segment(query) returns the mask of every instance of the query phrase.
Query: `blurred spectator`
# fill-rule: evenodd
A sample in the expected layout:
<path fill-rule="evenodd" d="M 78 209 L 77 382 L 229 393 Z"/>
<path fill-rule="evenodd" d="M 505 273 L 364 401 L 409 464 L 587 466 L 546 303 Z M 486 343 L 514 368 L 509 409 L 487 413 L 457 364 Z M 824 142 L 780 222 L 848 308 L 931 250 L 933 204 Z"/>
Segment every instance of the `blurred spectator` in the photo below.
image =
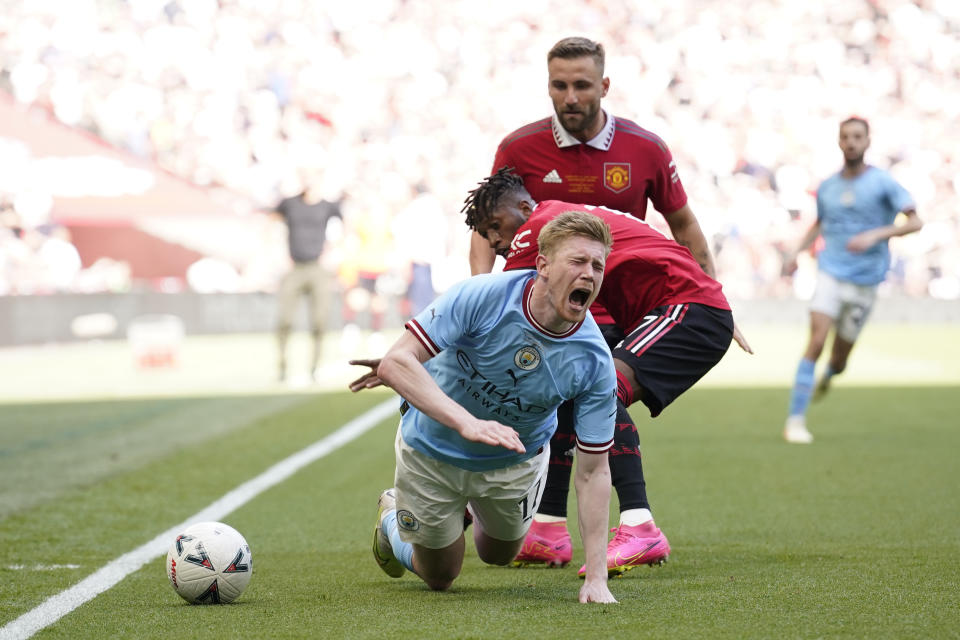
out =
<path fill-rule="evenodd" d="M 413 190 L 413 199 L 394 216 L 392 227 L 395 251 L 409 267 L 408 285 L 405 292 L 406 306 L 402 313 L 403 317 L 413 317 L 434 300 L 436 293 L 433 277 L 434 270 L 442 268 L 442 262 L 448 251 L 448 230 L 446 216 L 439 200 L 419 183 Z"/>
<path fill-rule="evenodd" d="M 403 293 L 398 284 L 403 281 L 395 277 L 395 273 L 399 268 L 392 254 L 394 245 L 390 227 L 391 213 L 387 203 L 372 194 L 362 194 L 351 199 L 345 209 L 345 232 L 343 260 L 340 266 L 340 278 L 345 290 L 343 312 L 343 322 L 352 331 L 362 328 L 377 333 L 382 329 L 384 316 L 393 297 Z"/>
<path fill-rule="evenodd" d="M 66 227 L 56 226 L 49 230 L 49 234 L 43 239 L 37 253 L 47 286 L 55 292 L 69 292 L 75 290 L 75 283 L 82 266 L 79 253 L 74 245 L 70 241 L 70 232 Z"/>
<path fill-rule="evenodd" d="M 92 265 L 78 273 L 76 291 L 80 293 L 123 293 L 128 292 L 133 288 L 131 268 L 127 262 L 106 257 L 101 257 L 94 261 Z"/>
<path fill-rule="evenodd" d="M 612 0 L 602 3 L 494 2 L 479 15 L 473 1 L 411 2 L 384 0 L 356 4 L 291 0 L 282 3 L 148 2 L 102 3 L 78 0 L 67 3 L 8 3 L 0 17 L 0 85 L 22 103 L 44 106 L 66 124 L 84 129 L 201 185 L 222 185 L 245 195 L 262 209 L 274 206 L 284 177 L 310 161 L 324 163 L 326 179 L 344 194 L 391 202 L 387 217 L 399 214 L 411 200 L 395 199 L 384 177 L 396 176 L 406 185 L 423 184 L 447 214 L 448 229 L 460 228 L 459 202 L 486 165 L 499 140 L 520 122 L 533 121 L 548 107 L 546 97 L 523 88 L 542 81 L 543 54 L 560 36 L 583 35 L 604 42 L 610 52 L 608 108 L 661 134 L 672 150 L 706 236 L 714 240 L 719 279 L 733 298 L 793 295 L 779 274 L 778 244 L 814 219 L 812 189 L 834 170 L 835 157 L 815 143 L 831 136 L 837 121 L 855 112 L 869 119 L 882 134 L 874 140 L 874 161 L 915 194 L 927 225 L 922 232 L 893 243 L 898 270 L 880 292 L 954 297 L 960 288 L 960 144 L 955 124 L 960 118 L 960 3 L 955 0 L 878 0 L 832 3 L 761 0 L 741 4 L 691 0 Z M 34 199 L 33 211 L 44 207 L 36 197 L 0 180 L 0 197 Z M 466 260 L 465 238 L 453 233 L 446 263 Z"/>
<path fill-rule="evenodd" d="M 191 290 L 201 294 L 210 293 L 237 293 L 240 289 L 240 275 L 234 267 L 227 261 L 211 257 L 204 257 L 189 266 L 186 273 L 187 282 Z"/>

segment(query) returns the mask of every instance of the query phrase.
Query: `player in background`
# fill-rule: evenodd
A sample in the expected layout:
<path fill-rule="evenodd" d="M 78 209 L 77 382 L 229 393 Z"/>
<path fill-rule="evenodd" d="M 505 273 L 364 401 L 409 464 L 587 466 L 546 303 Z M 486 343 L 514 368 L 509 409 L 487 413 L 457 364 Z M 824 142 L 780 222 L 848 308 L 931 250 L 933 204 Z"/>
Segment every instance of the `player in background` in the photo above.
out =
<path fill-rule="evenodd" d="M 574 212 L 558 218 L 542 229 L 535 270 L 476 276 L 453 287 L 406 324 L 407 330 L 380 361 L 352 361 L 373 369 L 349 385 L 355 391 L 385 383 L 404 398 L 396 444 L 396 487 L 382 493 L 372 549 L 378 565 L 391 577 L 399 577 L 408 568 L 434 590 L 447 590 L 461 570 L 464 554 L 464 509 L 469 505 L 478 556 L 487 564 L 508 565 L 520 549 L 541 495 L 558 406 L 566 400 L 576 400 L 577 491 L 582 537 L 587 556 L 586 580 L 579 593 L 580 602 L 616 602 L 606 585 L 605 548 L 610 492 L 608 452 L 613 440 L 616 376 L 604 339 L 587 309 L 599 293 L 612 240 L 607 225 L 592 215 Z"/>
<path fill-rule="evenodd" d="M 498 147 L 491 174 L 504 167 L 513 167 L 535 201 L 556 200 L 609 207 L 645 220 L 648 199 L 664 217 L 676 241 L 688 248 L 706 275 L 715 278 L 715 266 L 706 239 L 691 208 L 669 148 L 658 136 L 629 120 L 608 114 L 600 105 L 610 86 L 610 79 L 604 76 L 605 53 L 603 45 L 585 38 L 571 37 L 558 41 L 547 54 L 549 95 L 553 106 L 553 115 L 525 126 L 506 136 Z M 562 565 L 570 553 L 569 537 L 559 536 L 561 527 L 546 527 L 557 519 L 539 513 L 531 533 L 529 559 Z M 645 489 L 637 492 L 626 502 L 638 507 L 621 513 L 621 524 L 631 527 L 649 524 L 655 530 Z M 470 261 L 472 273 L 490 272 L 496 257 L 487 240 L 475 232 L 471 238 Z M 590 310 L 611 344 L 623 338 L 602 305 L 596 304 Z M 569 482 L 550 471 L 546 491 L 547 503 L 556 504 L 565 496 Z M 630 538 L 622 527 L 608 551 L 615 554 L 620 546 L 643 548 L 650 544 L 649 537 Z M 621 446 L 634 452 L 630 477 L 637 478 L 638 486 L 645 487 L 638 443 L 622 442 Z M 559 433 L 571 433 L 566 420 L 568 408 L 561 410 Z M 735 325 L 734 338 L 747 353 L 753 352 Z M 560 465 L 567 461 L 555 446 L 554 463 Z M 662 541 L 655 549 L 668 549 L 666 538 L 659 532 Z M 666 557 L 655 553 L 649 557 L 654 563 Z M 547 535 L 551 528 L 559 537 Z"/>
<path fill-rule="evenodd" d="M 603 208 L 557 201 L 535 202 L 524 186 L 522 179 L 505 168 L 481 182 L 465 201 L 466 224 L 486 239 L 493 250 L 506 259 L 505 270 L 533 268 L 538 249 L 536 240 L 541 228 L 563 212 L 575 210 L 598 216 L 609 225 L 615 242 L 607 263 L 604 286 L 597 300 L 611 315 L 616 330 L 604 332 L 617 369 L 618 387 L 617 427 L 610 458 L 611 474 L 620 502 L 620 525 L 607 550 L 608 573 L 620 574 L 636 565 L 659 563 L 670 553 L 669 542 L 653 522 L 642 473 L 638 434 L 627 407 L 635 401 L 644 402 L 653 418 L 710 370 L 726 353 L 733 333 L 732 313 L 719 284 L 703 272 L 689 251 L 644 222 L 625 213 Z M 516 560 L 518 564 L 541 562 L 562 566 L 573 557 L 565 521 L 571 462 L 564 454 L 571 446 L 570 437 L 559 430 L 553 440 L 548 486 L 534 526 Z M 570 407 L 562 407 L 560 415 L 561 426 Z M 632 524 L 630 518 L 640 518 L 639 524 Z"/>
<path fill-rule="evenodd" d="M 870 142 L 868 121 L 859 117 L 851 117 L 841 123 L 839 129 L 839 145 L 844 157 L 844 166 L 840 171 L 822 182 L 817 191 L 817 218 L 797 247 L 784 257 L 784 273 L 791 274 L 797 269 L 796 256 L 811 245 L 820 234 L 824 239 L 824 247 L 818 256 L 818 275 L 814 294 L 810 304 L 810 332 L 806 349 L 797 369 L 784 432 L 785 439 L 792 443 L 810 444 L 814 438 L 806 427 L 805 416 L 811 397 L 819 397 L 828 390 L 833 376 L 845 370 L 850 353 L 874 304 L 878 285 L 885 279 L 890 261 L 888 238 L 913 233 L 923 227 L 911 195 L 885 171 L 865 163 L 864 156 Z M 835 332 L 828 364 L 815 389 L 815 364 L 822 352 L 831 329 Z M 895 222 L 900 213 L 905 217 L 902 225 Z"/>
<path fill-rule="evenodd" d="M 605 53 L 602 44 L 577 36 L 558 41 L 548 53 L 548 89 L 554 112 L 552 116 L 529 124 L 506 136 L 498 147 L 491 173 L 505 166 L 514 167 L 533 197 L 539 201 L 552 200 L 599 205 L 627 212 L 640 219 L 645 219 L 648 198 L 665 218 L 676 240 L 689 248 L 706 273 L 714 277 L 715 267 L 705 237 L 690 207 L 670 151 L 659 137 L 629 120 L 611 115 L 601 108 L 601 100 L 609 91 L 610 79 L 604 76 Z M 484 238 L 474 233 L 471 244 L 471 268 L 474 273 L 490 272 L 496 257 Z"/>

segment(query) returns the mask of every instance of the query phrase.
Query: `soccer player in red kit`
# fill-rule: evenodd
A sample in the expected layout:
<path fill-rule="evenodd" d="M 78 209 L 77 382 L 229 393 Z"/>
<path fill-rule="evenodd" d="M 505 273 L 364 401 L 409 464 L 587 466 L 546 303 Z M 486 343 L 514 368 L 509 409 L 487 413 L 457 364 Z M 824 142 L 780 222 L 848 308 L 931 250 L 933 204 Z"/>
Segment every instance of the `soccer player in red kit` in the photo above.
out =
<path fill-rule="evenodd" d="M 711 369 L 724 356 L 733 335 L 732 313 L 719 283 L 705 274 L 688 250 L 631 215 L 606 208 L 555 201 L 537 203 L 525 188 L 522 178 L 504 168 L 482 182 L 470 195 L 464 208 L 467 225 L 486 238 L 491 249 L 507 259 L 505 269 L 531 268 L 536 255 L 539 230 L 551 219 L 568 210 L 586 210 L 604 219 L 615 237 L 598 301 L 616 324 L 602 329 L 614 356 L 618 377 L 618 426 L 610 459 L 612 480 L 621 505 L 621 522 L 608 548 L 608 571 L 612 576 L 638 565 L 660 563 L 669 555 L 669 542 L 653 521 L 645 491 L 637 431 L 626 408 L 636 400 L 645 403 L 653 418 Z M 533 526 L 517 559 L 518 564 L 538 562 L 562 566 L 571 560 L 570 540 L 565 521 L 571 461 L 566 452 L 570 449 L 569 434 L 558 431 L 551 443 L 551 458 L 546 489 Z M 557 413 L 561 425 L 565 422 L 564 407 Z"/>
<path fill-rule="evenodd" d="M 645 219 L 648 199 L 664 217 L 675 240 L 689 250 L 704 272 L 712 278 L 716 278 L 714 261 L 701 228 L 690 206 L 670 150 L 658 136 L 629 120 L 609 114 L 601 108 L 601 101 L 610 88 L 610 79 L 604 76 L 605 52 L 602 44 L 580 37 L 568 37 L 557 42 L 548 53 L 548 88 L 554 111 L 553 115 L 522 127 L 505 137 L 498 147 L 491 173 L 508 166 L 521 176 L 528 191 L 537 201 L 554 200 L 601 206 L 629 213 L 641 220 Z M 491 272 L 496 256 L 485 239 L 475 232 L 471 237 L 470 262 L 472 274 Z M 752 353 L 751 347 L 735 325 L 733 337 L 744 351 Z M 599 308 L 593 312 L 599 325 L 609 323 L 609 316 Z"/>
<path fill-rule="evenodd" d="M 714 265 L 706 240 L 690 207 L 670 151 L 659 137 L 629 120 L 608 114 L 599 105 L 611 86 L 609 78 L 603 77 L 605 53 L 602 45 L 583 38 L 562 39 L 548 53 L 549 92 L 554 108 L 554 115 L 522 127 L 505 137 L 497 150 L 491 173 L 509 165 L 521 176 L 528 191 L 537 201 L 554 200 L 602 206 L 630 213 L 641 220 L 645 218 L 648 199 L 665 218 L 675 239 L 690 250 L 705 272 L 713 278 Z M 475 233 L 471 243 L 471 268 L 474 273 L 491 271 L 495 257 L 486 240 Z"/>
<path fill-rule="evenodd" d="M 648 199 L 664 217 L 677 243 L 687 247 L 705 274 L 715 278 L 715 267 L 706 239 L 689 205 L 670 150 L 659 137 L 630 121 L 607 113 L 600 106 L 610 87 L 610 80 L 604 76 L 605 51 L 601 44 L 585 38 L 571 37 L 558 41 L 548 53 L 548 90 L 555 114 L 525 126 L 505 137 L 497 150 L 492 171 L 512 166 L 536 202 L 554 199 L 573 203 L 596 205 L 626 212 L 641 220 L 645 218 Z M 613 464 L 629 466 L 632 470 L 619 475 L 630 480 L 630 485 L 617 490 L 621 497 L 621 525 L 653 525 L 643 477 L 638 438 L 634 427 L 632 432 L 618 432 L 620 454 Z M 470 260 L 472 274 L 491 271 L 496 256 L 487 239 L 474 232 L 471 239 Z M 531 538 L 531 545 L 543 551 L 543 561 L 558 565 L 569 561 L 569 536 L 547 546 Z M 550 506 L 566 496 L 568 482 L 562 478 L 555 482 L 555 474 L 548 474 L 546 509 L 564 516 L 566 504 Z M 596 304 L 590 310 L 611 344 L 617 343 L 623 337 L 602 305 Z M 669 548 L 665 537 L 657 530 L 660 542 L 641 559 L 653 557 L 653 563 L 664 559 Z M 569 425 L 564 426 L 570 407 L 562 407 L 558 415 L 560 424 L 558 434 L 570 433 Z M 746 352 L 753 351 L 734 325 L 734 338 Z M 636 507 L 623 510 L 623 494 L 629 490 L 634 496 L 626 502 Z M 545 526 L 551 517 L 546 511 L 537 515 Z M 555 489 L 563 491 L 551 500 Z M 543 527 L 533 526 L 532 535 Z M 563 460 L 554 457 L 558 467 Z M 557 555 L 555 547 L 564 547 Z"/>

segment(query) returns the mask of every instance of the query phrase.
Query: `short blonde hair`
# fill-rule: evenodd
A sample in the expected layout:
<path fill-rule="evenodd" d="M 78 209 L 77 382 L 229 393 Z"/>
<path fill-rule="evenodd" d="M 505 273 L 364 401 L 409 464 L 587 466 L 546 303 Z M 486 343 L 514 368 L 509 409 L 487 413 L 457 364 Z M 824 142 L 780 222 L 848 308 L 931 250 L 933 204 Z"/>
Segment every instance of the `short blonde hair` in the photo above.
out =
<path fill-rule="evenodd" d="M 605 52 L 602 44 L 583 37 L 568 37 L 560 40 L 552 47 L 548 53 L 547 58 L 548 63 L 555 58 L 568 59 L 574 59 L 584 57 L 589 57 L 593 58 L 602 77 L 604 71 L 605 61 Z"/>
<path fill-rule="evenodd" d="M 584 211 L 570 210 L 562 213 L 550 221 L 542 228 L 538 237 L 539 253 L 549 256 L 553 254 L 561 243 L 571 237 L 580 236 L 595 240 L 604 245 L 606 258 L 609 254 L 613 243 L 612 234 L 606 222 L 593 214 Z"/>

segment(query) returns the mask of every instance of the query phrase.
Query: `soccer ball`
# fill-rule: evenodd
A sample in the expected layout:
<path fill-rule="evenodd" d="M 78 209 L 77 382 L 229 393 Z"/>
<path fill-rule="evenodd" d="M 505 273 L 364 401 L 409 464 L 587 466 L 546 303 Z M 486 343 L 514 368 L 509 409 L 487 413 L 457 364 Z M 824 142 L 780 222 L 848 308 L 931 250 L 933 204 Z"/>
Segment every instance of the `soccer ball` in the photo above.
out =
<path fill-rule="evenodd" d="M 174 590 L 183 598 L 193 604 L 216 604 L 232 602 L 241 595 L 249 583 L 253 570 L 251 550 L 243 536 L 230 526 L 219 522 L 204 522 L 192 525 L 178 535 L 169 548 L 166 564 L 167 575 Z"/>

